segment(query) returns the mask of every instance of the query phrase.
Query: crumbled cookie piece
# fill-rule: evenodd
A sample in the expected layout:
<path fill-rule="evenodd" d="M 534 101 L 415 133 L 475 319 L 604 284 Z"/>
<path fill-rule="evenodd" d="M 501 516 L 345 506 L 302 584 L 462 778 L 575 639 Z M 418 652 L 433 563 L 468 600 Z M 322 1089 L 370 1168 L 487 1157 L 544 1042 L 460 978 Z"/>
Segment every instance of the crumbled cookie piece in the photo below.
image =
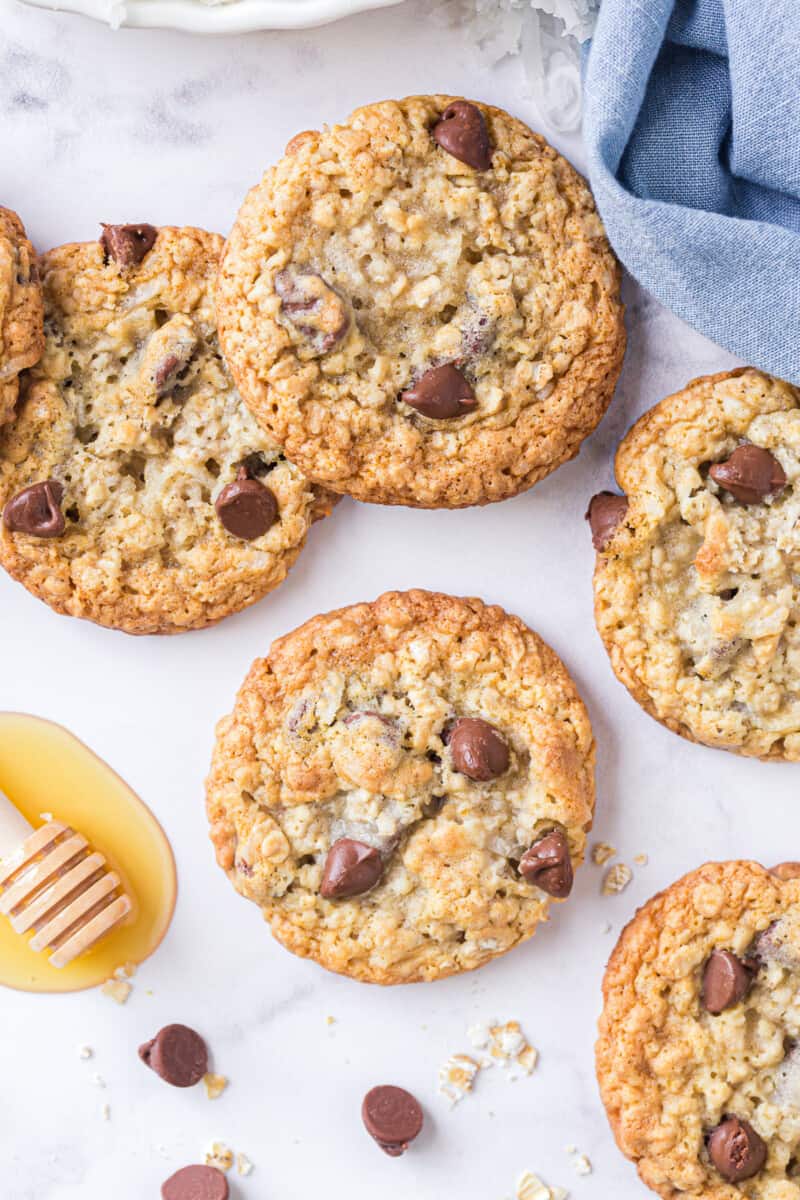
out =
<path fill-rule="evenodd" d="M 79 1049 L 78 1053 L 80 1058 L 84 1060 L 87 1060 L 93 1057 L 94 1052 L 92 1047 L 87 1045 L 82 1045 Z"/>
<path fill-rule="evenodd" d="M 603 865 L 617 855 L 617 849 L 608 843 L 602 841 L 594 844 L 591 853 L 592 861 L 597 865 Z"/>
<path fill-rule="evenodd" d="M 214 1100 L 220 1097 L 227 1088 L 229 1081 L 224 1075 L 207 1072 L 203 1077 L 203 1081 L 206 1091 L 207 1099 Z"/>
<path fill-rule="evenodd" d="M 649 859 L 648 855 L 645 853 L 640 853 L 635 855 L 633 859 L 634 864 L 638 866 L 644 866 L 648 865 Z"/>
<path fill-rule="evenodd" d="M 480 1064 L 466 1054 L 455 1053 L 440 1067 L 438 1091 L 449 1100 L 451 1108 L 461 1101 L 472 1090 L 475 1078 L 480 1068 Z"/>
<path fill-rule="evenodd" d="M 487 1055 L 481 1065 L 486 1066 L 497 1064 L 506 1069 L 520 1067 L 527 1076 L 532 1073 L 538 1060 L 538 1051 L 529 1044 L 518 1021 L 511 1020 L 501 1024 L 486 1026 L 478 1025 L 472 1026 L 468 1032 L 471 1042 L 477 1048 L 485 1050 Z"/>
<path fill-rule="evenodd" d="M 245 1154 L 241 1152 L 236 1152 L 236 1169 L 239 1176 L 245 1177 L 250 1175 L 255 1170 L 254 1165 Z"/>
<path fill-rule="evenodd" d="M 568 1192 L 560 1187 L 549 1187 L 537 1176 L 529 1170 L 525 1170 L 518 1179 L 515 1192 L 516 1200 L 567 1200 Z"/>
<path fill-rule="evenodd" d="M 33 366 L 41 356 L 44 344 L 43 329 L 43 303 L 35 252 L 16 213 L 0 206 L 0 425 L 13 417 L 19 394 L 19 376 L 24 370 Z"/>
<path fill-rule="evenodd" d="M 128 981 L 115 978 L 111 978 L 104 983 L 101 987 L 102 994 L 110 997 L 117 1003 L 121 1005 L 126 1003 L 132 991 L 132 986 Z"/>
<path fill-rule="evenodd" d="M 234 1151 L 224 1143 L 220 1141 L 213 1141 L 210 1145 L 206 1152 L 204 1160 L 205 1164 L 226 1173 L 234 1166 Z"/>
<path fill-rule="evenodd" d="M 573 1168 L 578 1176 L 585 1176 L 592 1173 L 592 1165 L 588 1157 L 584 1154 L 574 1145 L 568 1145 L 566 1148 L 567 1154 L 570 1156 Z"/>
<path fill-rule="evenodd" d="M 625 889 L 633 878 L 633 874 L 630 868 L 624 863 L 620 862 L 609 868 L 604 877 L 602 885 L 602 895 L 608 895 L 617 894 Z"/>

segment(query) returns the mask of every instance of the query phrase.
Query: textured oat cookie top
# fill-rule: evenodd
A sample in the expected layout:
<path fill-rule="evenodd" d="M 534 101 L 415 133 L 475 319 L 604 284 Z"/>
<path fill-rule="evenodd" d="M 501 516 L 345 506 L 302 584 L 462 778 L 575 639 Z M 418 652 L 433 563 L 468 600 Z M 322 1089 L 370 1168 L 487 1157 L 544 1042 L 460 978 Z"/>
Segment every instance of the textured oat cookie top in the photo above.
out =
<path fill-rule="evenodd" d="M 800 523 L 800 392 L 750 369 L 696 380 L 683 391 L 663 401 L 636 423 L 620 446 L 616 460 L 617 481 L 629 498 L 626 514 L 598 557 L 595 575 L 596 621 L 617 674 L 640 703 L 670 728 L 697 741 L 750 755 L 800 760 Z M 741 457 L 743 445 L 760 448 L 781 484 L 774 492 L 741 499 L 717 481 Z"/>
<path fill-rule="evenodd" d="M 25 230 L 18 216 L 10 210 L 0 207 L 0 425 L 12 416 L 18 396 L 18 378 L 21 371 L 33 365 L 41 355 L 43 347 L 43 306 L 33 248 L 25 235 Z"/>
<path fill-rule="evenodd" d="M 586 711 L 561 661 L 521 620 L 480 602 L 413 590 L 317 617 L 274 644 L 267 658 L 255 662 L 238 696 L 233 714 L 220 721 L 206 797 L 216 858 L 240 893 L 259 904 L 276 937 L 293 951 L 366 982 L 395 983 L 431 979 L 478 966 L 532 934 L 547 914 L 550 896 L 521 873 L 527 848 L 562 841 L 569 873 L 581 861 L 594 803 L 594 742 Z M 508 749 L 496 775 L 483 781 L 468 777 L 454 747 L 454 723 L 465 716 L 489 723 Z M 360 894 L 327 898 L 320 893 L 331 883 L 331 848 L 342 841 L 359 843 L 372 886 Z"/>
<path fill-rule="evenodd" d="M 439 145 L 432 134 L 453 98 L 432 95 L 359 108 L 344 124 L 299 135 L 245 201 L 228 244 L 220 280 L 220 335 L 237 383 L 256 415 L 309 477 L 364 500 L 429 507 L 453 507 L 503 499 L 525 489 L 573 455 L 606 410 L 619 372 L 625 340 L 618 270 L 586 183 L 543 139 L 499 109 L 476 105 L 489 138 L 490 169 L 479 170 Z M 429 370 L 445 365 L 458 369 L 473 398 L 447 418 L 427 415 L 403 398 Z"/>
<path fill-rule="evenodd" d="M 609 962 L 604 984 L 605 1001 L 597 1047 L 597 1071 L 602 1095 L 619 1147 L 634 1161 L 644 1182 L 668 1200 L 683 1196 L 691 1200 L 800 1200 L 800 1053 L 800 878 L 779 879 L 753 862 L 711 863 L 688 875 L 646 904 L 625 930 Z M 716 1014 L 708 1010 L 707 963 L 720 950 L 742 962 L 747 976 L 738 990 L 728 988 L 726 1008 Z M 714 1130 L 731 1117 L 750 1127 L 749 1155 L 723 1154 L 716 1159 L 725 1171 L 743 1161 L 744 1178 L 735 1184 L 726 1179 L 708 1152 Z M 759 1170 L 755 1149 L 766 1156 Z"/>
<path fill-rule="evenodd" d="M 15 578 L 58 611 L 136 633 L 170 632 L 202 627 L 258 599 L 281 581 L 301 548 L 312 520 L 329 510 L 330 497 L 308 484 L 256 424 L 228 377 L 216 339 L 213 287 L 223 239 L 198 229 L 145 229 L 138 245 L 121 234 L 115 252 L 145 253 L 140 261 L 119 262 L 99 243 L 63 246 L 47 254 L 39 261 L 46 304 L 46 350 L 32 374 L 16 419 L 0 433 L 0 507 L 6 506 L 0 533 L 0 562 Z M 262 535 L 247 541 L 228 532 L 216 508 L 222 491 L 234 482 L 240 463 L 274 498 L 274 521 Z M 49 536 L 33 536 L 24 530 L 38 523 Z M 50 480 L 48 497 L 40 494 Z"/>

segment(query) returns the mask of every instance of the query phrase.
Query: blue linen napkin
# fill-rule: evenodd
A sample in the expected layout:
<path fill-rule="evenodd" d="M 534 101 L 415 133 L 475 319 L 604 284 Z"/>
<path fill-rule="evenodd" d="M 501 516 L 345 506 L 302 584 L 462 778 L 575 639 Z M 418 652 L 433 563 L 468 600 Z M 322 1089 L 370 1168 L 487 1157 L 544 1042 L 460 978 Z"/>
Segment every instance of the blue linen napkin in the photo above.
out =
<path fill-rule="evenodd" d="M 800 386 L 800 2 L 796 0 L 603 0 L 585 71 L 584 128 L 592 187 L 612 244 L 628 270 L 669 309 L 743 360 Z"/>

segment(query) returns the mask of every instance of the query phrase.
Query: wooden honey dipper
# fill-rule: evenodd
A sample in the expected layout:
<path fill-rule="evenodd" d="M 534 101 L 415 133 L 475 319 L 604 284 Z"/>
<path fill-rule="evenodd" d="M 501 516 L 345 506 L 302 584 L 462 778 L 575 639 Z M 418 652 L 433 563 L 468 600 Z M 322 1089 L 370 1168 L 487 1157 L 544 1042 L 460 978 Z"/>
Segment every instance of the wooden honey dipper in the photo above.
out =
<path fill-rule="evenodd" d="M 22 935 L 35 930 L 28 946 L 36 952 L 50 951 L 49 963 L 56 968 L 65 967 L 104 937 L 126 917 L 132 906 L 117 874 L 110 869 L 103 855 L 93 850 L 85 838 L 70 827 L 54 820 L 35 830 L 0 791 L 0 914 L 8 917 L 15 932 Z"/>

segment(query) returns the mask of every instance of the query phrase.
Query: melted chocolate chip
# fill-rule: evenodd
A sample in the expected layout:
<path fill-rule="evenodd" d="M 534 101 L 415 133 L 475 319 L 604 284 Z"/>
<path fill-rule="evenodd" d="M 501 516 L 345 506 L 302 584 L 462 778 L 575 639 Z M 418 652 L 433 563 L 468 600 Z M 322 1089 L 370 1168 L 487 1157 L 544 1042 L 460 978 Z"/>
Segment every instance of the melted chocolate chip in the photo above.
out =
<path fill-rule="evenodd" d="M 509 766 L 510 758 L 508 746 L 505 740 L 495 727 L 481 718 L 459 718 L 450 730 L 448 741 L 454 770 L 475 781 L 484 782 L 494 779 L 505 773 Z"/>
<path fill-rule="evenodd" d="M 488 170 L 492 163 L 492 148 L 485 119 L 480 109 L 475 105 L 466 101 L 455 101 L 446 108 L 433 130 L 433 137 L 436 143 L 458 160 L 480 171 Z"/>
<path fill-rule="evenodd" d="M 752 1177 L 763 1168 L 767 1155 L 767 1147 L 764 1141 L 748 1122 L 733 1115 L 727 1115 L 711 1134 L 708 1140 L 708 1152 L 712 1162 L 723 1178 L 732 1183 L 736 1183 Z"/>
<path fill-rule="evenodd" d="M 278 517 L 278 503 L 272 491 L 257 480 L 250 478 L 246 467 L 240 465 L 235 481 L 225 487 L 219 494 L 215 503 L 215 509 L 224 528 L 232 535 L 247 541 L 254 540 L 267 532 Z"/>
<path fill-rule="evenodd" d="M 606 491 L 602 491 L 591 498 L 585 517 L 590 525 L 593 546 L 598 552 L 602 552 L 625 517 L 628 506 L 627 497 Z"/>
<path fill-rule="evenodd" d="M 17 493 L 7 502 L 3 511 L 3 520 L 6 527 L 10 532 L 21 533 L 40 538 L 54 538 L 63 534 L 66 522 L 60 507 L 63 496 L 63 487 L 58 481 L 50 479 L 29 486 Z"/>
<path fill-rule="evenodd" d="M 738 447 L 727 461 L 713 465 L 708 472 L 717 485 L 727 491 L 743 504 L 761 503 L 768 496 L 775 497 L 783 490 L 787 481 L 784 471 L 777 459 L 767 450 L 751 444 L 745 444 Z"/>
<path fill-rule="evenodd" d="M 327 899 L 347 898 L 367 892 L 378 883 L 383 873 L 383 864 L 380 853 L 374 848 L 356 840 L 344 837 L 334 842 L 329 851 L 326 858 L 320 890 L 320 894 Z"/>
<path fill-rule="evenodd" d="M 111 259 L 124 268 L 139 265 L 155 243 L 159 230 L 148 224 L 111 225 L 103 223 L 100 243 L 105 253 L 107 260 Z"/>
<path fill-rule="evenodd" d="M 564 833 L 559 830 L 553 830 L 537 841 L 524 853 L 519 863 L 519 871 L 523 878 L 555 898 L 562 899 L 567 897 L 571 892 L 574 880 L 574 875 L 568 842 Z"/>
<path fill-rule="evenodd" d="M 701 994 L 702 1002 L 707 1011 L 715 1015 L 719 1014 L 744 999 L 751 989 L 758 966 L 751 961 L 741 959 L 728 950 L 715 949 L 708 959 L 704 969 Z"/>
<path fill-rule="evenodd" d="M 201 1080 L 208 1070 L 208 1054 L 205 1042 L 193 1029 L 181 1024 L 170 1024 L 161 1029 L 155 1037 L 140 1047 L 138 1053 L 141 1060 L 164 1080 L 173 1086 L 183 1088 L 194 1086 Z"/>
<path fill-rule="evenodd" d="M 477 403 L 474 391 L 459 369 L 452 364 L 445 364 L 426 371 L 411 388 L 401 393 L 401 399 L 424 416 L 433 419 L 449 419 L 460 416 L 474 408 Z"/>
<path fill-rule="evenodd" d="M 404 1089 L 391 1085 L 382 1085 L 371 1089 L 364 1098 L 362 1105 L 362 1117 L 366 1130 L 386 1153 L 394 1158 L 407 1151 L 409 1143 L 418 1136 L 422 1128 L 424 1119 L 421 1107 L 413 1095 Z"/>
<path fill-rule="evenodd" d="M 190 1165 L 179 1170 L 163 1183 L 161 1189 L 162 1200 L 229 1200 L 229 1188 L 225 1175 L 215 1167 L 204 1165 Z"/>

